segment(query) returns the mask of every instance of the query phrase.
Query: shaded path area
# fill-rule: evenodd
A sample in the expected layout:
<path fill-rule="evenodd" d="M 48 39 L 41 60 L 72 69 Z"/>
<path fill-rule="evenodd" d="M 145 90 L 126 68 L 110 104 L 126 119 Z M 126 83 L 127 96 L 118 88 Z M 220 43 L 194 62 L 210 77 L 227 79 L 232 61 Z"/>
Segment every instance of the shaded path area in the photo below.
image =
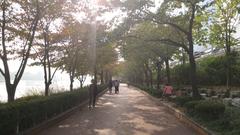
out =
<path fill-rule="evenodd" d="M 111 95 L 107 93 L 100 97 L 98 101 L 95 109 L 90 110 L 86 107 L 80 110 L 73 115 L 54 126 L 47 129 L 38 135 L 195 135 L 195 133 L 190 129 L 186 127 L 176 119 L 173 115 L 169 114 L 166 108 L 158 105 L 140 92 L 131 87 L 129 88 L 122 84 L 120 88 L 120 93 Z"/>

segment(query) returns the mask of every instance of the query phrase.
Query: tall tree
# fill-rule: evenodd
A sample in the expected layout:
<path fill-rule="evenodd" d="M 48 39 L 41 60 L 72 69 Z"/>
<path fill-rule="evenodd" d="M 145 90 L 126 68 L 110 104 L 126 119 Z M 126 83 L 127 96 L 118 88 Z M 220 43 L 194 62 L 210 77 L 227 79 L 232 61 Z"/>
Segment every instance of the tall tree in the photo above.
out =
<path fill-rule="evenodd" d="M 126 36 L 127 40 L 126 45 L 122 47 L 124 55 L 124 58 L 128 61 L 132 61 L 140 63 L 135 65 L 137 65 L 142 68 L 142 70 L 144 74 L 145 81 L 147 86 L 151 86 L 152 88 L 153 80 L 153 70 L 157 68 L 158 72 L 158 76 L 157 81 L 160 82 L 160 72 L 162 65 L 165 60 L 166 64 L 166 71 L 169 71 L 169 60 L 175 52 L 177 48 L 172 46 L 166 46 L 164 43 L 152 42 L 149 41 L 150 37 L 151 39 L 153 38 L 157 39 L 158 36 L 163 34 L 163 32 L 155 23 L 149 22 L 145 22 L 136 25 L 130 30 Z M 170 72 L 167 72 L 167 81 L 171 82 L 170 81 Z"/>
<path fill-rule="evenodd" d="M 41 17 L 39 2 L 38 0 L 28 1 L 24 1 L 18 0 L 14 1 L 10 0 L 3 0 L 0 2 L 1 6 L 1 14 L 2 14 L 0 23 L 1 27 L 1 45 L 2 47 L 0 55 L 3 64 L 3 68 L 0 69 L 1 74 L 4 76 L 8 97 L 8 102 L 14 101 L 15 94 L 17 86 L 23 75 L 30 53 L 33 43 L 35 35 L 39 20 Z M 9 61 L 12 55 L 10 54 L 15 51 L 19 52 L 20 55 L 21 63 L 13 80 L 10 75 Z M 14 5 L 20 8 L 12 8 L 13 4 Z M 19 42 L 19 39 L 25 42 L 23 43 Z"/>
<path fill-rule="evenodd" d="M 237 38 L 233 35 L 236 33 L 237 25 L 239 23 L 240 15 L 238 7 L 239 7 L 240 0 L 215 0 L 215 1 L 208 13 L 208 17 L 209 19 L 207 20 L 209 25 L 208 25 L 210 32 L 210 44 L 221 48 L 224 47 L 227 60 L 225 61 L 227 62 L 226 67 L 226 84 L 227 88 L 231 85 L 232 75 L 231 71 L 232 59 L 231 54 L 232 50 L 231 47 L 238 44 Z"/>
<path fill-rule="evenodd" d="M 35 52 L 34 54 L 33 52 L 33 59 L 38 58 L 39 62 L 34 61 L 36 62 L 32 63 L 32 65 L 41 65 L 43 68 L 44 74 L 45 92 L 45 96 L 49 96 L 49 88 L 52 82 L 52 80 L 58 68 L 58 67 L 55 68 L 53 72 L 52 73 L 52 69 L 54 65 L 58 59 L 57 54 L 60 53 L 56 48 L 59 48 L 56 46 L 60 40 L 56 37 L 60 35 L 55 31 L 60 28 L 58 28 L 56 22 L 56 20 L 60 20 L 63 18 L 64 6 L 64 0 L 58 1 L 60 0 L 55 0 L 53 1 L 44 1 L 43 5 L 41 10 L 43 15 L 40 21 L 38 31 L 40 34 L 37 38 L 36 44 L 34 48 Z"/>
<path fill-rule="evenodd" d="M 199 94 L 197 86 L 196 69 L 196 64 L 194 54 L 194 30 L 199 28 L 197 24 L 196 26 L 196 16 L 209 5 L 212 4 L 212 1 L 205 1 L 205 3 L 201 0 L 165 0 L 163 4 L 161 6 L 157 14 L 155 14 L 147 12 L 146 14 L 148 14 L 148 18 L 154 22 L 165 27 L 171 27 L 173 31 L 177 34 L 185 38 L 186 39 L 183 40 L 187 42 L 177 41 L 174 39 L 163 37 L 165 38 L 159 38 L 158 41 L 167 44 L 175 46 L 182 47 L 187 53 L 189 57 L 190 69 L 191 82 L 192 86 L 193 94 L 194 97 L 199 97 Z"/>
<path fill-rule="evenodd" d="M 88 43 L 89 24 L 83 23 L 85 22 L 80 23 L 80 22 L 71 17 L 69 17 L 64 23 L 64 27 L 62 31 L 62 33 L 64 36 L 63 40 L 65 41 L 64 45 L 62 48 L 64 57 L 63 55 L 63 57 L 59 63 L 60 64 L 62 69 L 66 71 L 69 75 L 70 83 L 70 91 L 74 90 L 73 89 L 73 83 L 76 76 L 76 72 L 78 64 L 81 59 L 87 59 L 85 58 L 80 58 L 82 51 L 86 51 L 86 50 Z"/>

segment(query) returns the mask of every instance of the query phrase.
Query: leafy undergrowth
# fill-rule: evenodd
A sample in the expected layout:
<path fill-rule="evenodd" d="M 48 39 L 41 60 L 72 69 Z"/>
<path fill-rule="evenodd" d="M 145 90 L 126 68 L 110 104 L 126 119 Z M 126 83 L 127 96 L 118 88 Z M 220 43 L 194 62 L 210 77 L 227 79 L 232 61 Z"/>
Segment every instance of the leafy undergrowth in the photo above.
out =
<path fill-rule="evenodd" d="M 188 100 L 192 98 L 186 97 L 179 97 L 180 100 L 175 100 L 175 103 L 179 105 L 178 101 L 180 104 L 185 111 L 188 116 L 201 125 L 218 135 L 240 135 L 240 128 L 239 130 L 240 124 L 240 109 L 232 106 L 224 105 L 221 101 L 217 100 L 193 100 L 195 99 L 190 100 Z M 183 101 L 187 101 L 184 104 Z"/>
<path fill-rule="evenodd" d="M 225 111 L 223 115 L 217 119 L 213 120 L 208 120 L 202 119 L 199 117 L 195 115 L 190 115 L 195 121 L 199 123 L 205 127 L 206 127 L 212 131 L 213 131 L 218 135 L 240 135 L 240 114 L 240 109 L 235 107 L 227 106 Z"/>
<path fill-rule="evenodd" d="M 201 125 L 205 127 L 217 135 L 240 135 L 240 109 L 236 107 L 225 105 L 220 101 L 213 100 L 209 100 L 193 99 L 195 98 L 184 96 L 186 97 L 179 97 L 170 101 L 173 101 L 177 108 L 181 108 L 181 110 L 185 110 L 185 113 L 192 119 Z M 162 92 L 156 89 L 148 88 L 140 85 L 132 84 L 130 85 L 132 85 L 139 88 L 144 91 L 155 97 L 160 98 L 161 98 Z"/>

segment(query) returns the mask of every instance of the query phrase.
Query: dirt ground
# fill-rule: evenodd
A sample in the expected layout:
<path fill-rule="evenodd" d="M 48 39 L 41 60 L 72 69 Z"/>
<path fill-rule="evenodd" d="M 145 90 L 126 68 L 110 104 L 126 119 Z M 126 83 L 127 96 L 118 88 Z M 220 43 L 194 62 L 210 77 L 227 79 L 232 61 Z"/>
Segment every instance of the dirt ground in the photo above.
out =
<path fill-rule="evenodd" d="M 166 110 L 166 108 L 158 105 L 153 101 L 140 92 L 131 87 L 129 88 L 125 85 L 122 84 L 120 87 L 120 94 L 111 94 L 107 93 L 100 97 L 97 103 L 96 108 L 90 110 L 86 107 L 81 110 L 77 111 L 76 113 L 54 126 L 44 130 L 44 131 L 38 135 L 195 135 L 194 131 L 185 126 Z"/>

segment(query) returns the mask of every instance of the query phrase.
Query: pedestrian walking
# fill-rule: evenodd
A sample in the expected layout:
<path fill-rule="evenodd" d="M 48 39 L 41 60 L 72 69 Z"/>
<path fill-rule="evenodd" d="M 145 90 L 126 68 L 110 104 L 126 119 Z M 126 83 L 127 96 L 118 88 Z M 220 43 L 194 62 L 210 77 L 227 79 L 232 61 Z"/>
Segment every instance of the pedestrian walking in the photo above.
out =
<path fill-rule="evenodd" d="M 112 94 L 112 88 L 113 84 L 112 80 L 109 80 L 108 85 L 109 93 Z"/>
<path fill-rule="evenodd" d="M 119 93 L 119 82 L 120 81 L 116 80 L 114 81 L 115 93 L 115 94 Z"/>
<path fill-rule="evenodd" d="M 89 89 L 89 108 L 94 107 L 95 107 L 96 98 L 97 92 L 97 87 L 94 79 L 92 79 L 91 82 Z"/>
<path fill-rule="evenodd" d="M 170 95 L 171 96 L 173 92 L 173 87 L 170 85 L 169 84 L 168 82 L 164 87 L 163 90 L 163 98 L 167 97 L 165 98 L 169 99 Z"/>

